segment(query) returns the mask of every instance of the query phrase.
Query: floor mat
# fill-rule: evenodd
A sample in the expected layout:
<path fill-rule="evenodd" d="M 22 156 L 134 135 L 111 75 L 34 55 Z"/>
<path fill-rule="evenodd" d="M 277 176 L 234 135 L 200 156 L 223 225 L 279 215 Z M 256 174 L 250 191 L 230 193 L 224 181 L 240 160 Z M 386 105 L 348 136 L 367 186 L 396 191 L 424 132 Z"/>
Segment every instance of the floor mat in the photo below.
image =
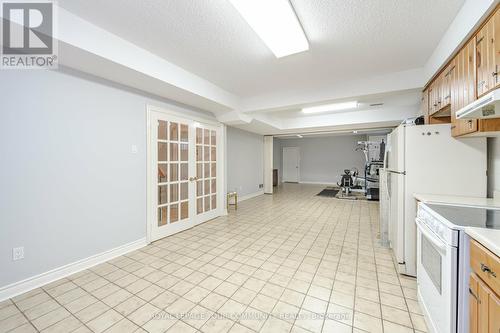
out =
<path fill-rule="evenodd" d="M 339 190 L 335 189 L 325 189 L 318 193 L 317 196 L 332 197 L 336 197 L 337 193 L 338 195 Z"/>

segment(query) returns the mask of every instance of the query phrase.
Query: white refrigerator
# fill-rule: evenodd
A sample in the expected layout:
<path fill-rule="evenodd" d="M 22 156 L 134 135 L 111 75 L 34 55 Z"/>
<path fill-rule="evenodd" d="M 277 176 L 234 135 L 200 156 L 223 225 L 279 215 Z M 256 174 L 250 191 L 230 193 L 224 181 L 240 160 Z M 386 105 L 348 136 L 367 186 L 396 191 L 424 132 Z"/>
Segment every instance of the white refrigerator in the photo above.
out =
<path fill-rule="evenodd" d="M 381 183 L 381 201 L 386 213 L 382 217 L 381 228 L 385 219 L 388 230 L 381 229 L 381 233 L 386 233 L 389 240 L 389 245 L 393 250 L 398 269 L 401 274 L 416 276 L 416 228 L 415 221 L 417 206 L 414 193 L 478 197 L 487 197 L 487 155 L 486 138 L 466 138 L 458 139 L 451 137 L 451 124 L 440 125 L 401 125 L 389 135 L 382 175 L 386 178 Z"/>

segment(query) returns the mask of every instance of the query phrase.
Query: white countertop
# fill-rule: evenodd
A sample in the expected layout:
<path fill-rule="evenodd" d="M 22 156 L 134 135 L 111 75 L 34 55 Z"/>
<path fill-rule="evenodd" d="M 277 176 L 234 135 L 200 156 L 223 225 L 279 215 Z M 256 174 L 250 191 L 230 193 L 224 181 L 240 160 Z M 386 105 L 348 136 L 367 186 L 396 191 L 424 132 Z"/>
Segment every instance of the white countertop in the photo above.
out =
<path fill-rule="evenodd" d="M 444 195 L 422 194 L 418 193 L 413 195 L 416 199 L 422 202 L 427 203 L 446 204 L 464 206 L 475 206 L 489 208 L 500 208 L 500 200 L 498 199 L 483 198 L 473 197 L 455 196 L 449 195 Z"/>
<path fill-rule="evenodd" d="M 473 238 L 495 254 L 500 258 L 500 230 L 495 230 L 483 228 L 468 227 L 464 230 L 469 236 Z"/>

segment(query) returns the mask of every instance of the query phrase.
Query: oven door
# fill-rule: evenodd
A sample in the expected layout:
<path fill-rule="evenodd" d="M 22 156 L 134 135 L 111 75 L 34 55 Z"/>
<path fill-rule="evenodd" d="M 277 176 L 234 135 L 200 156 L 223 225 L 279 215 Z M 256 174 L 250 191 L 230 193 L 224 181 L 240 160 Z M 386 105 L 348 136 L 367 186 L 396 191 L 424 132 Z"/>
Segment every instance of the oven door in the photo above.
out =
<path fill-rule="evenodd" d="M 416 222 L 418 231 L 417 236 L 417 274 L 418 296 L 422 306 L 428 327 L 430 332 L 441 333 L 455 333 L 457 322 L 457 275 L 458 253 L 457 248 L 447 244 L 428 228 L 426 224 L 417 217 Z"/>

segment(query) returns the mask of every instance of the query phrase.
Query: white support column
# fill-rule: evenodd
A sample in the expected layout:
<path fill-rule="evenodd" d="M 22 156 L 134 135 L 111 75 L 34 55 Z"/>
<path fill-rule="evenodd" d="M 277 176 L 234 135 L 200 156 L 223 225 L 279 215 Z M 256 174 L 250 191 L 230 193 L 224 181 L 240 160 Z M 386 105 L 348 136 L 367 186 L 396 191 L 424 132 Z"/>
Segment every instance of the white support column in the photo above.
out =
<path fill-rule="evenodd" d="M 264 194 L 273 194 L 273 136 L 264 136 Z"/>

